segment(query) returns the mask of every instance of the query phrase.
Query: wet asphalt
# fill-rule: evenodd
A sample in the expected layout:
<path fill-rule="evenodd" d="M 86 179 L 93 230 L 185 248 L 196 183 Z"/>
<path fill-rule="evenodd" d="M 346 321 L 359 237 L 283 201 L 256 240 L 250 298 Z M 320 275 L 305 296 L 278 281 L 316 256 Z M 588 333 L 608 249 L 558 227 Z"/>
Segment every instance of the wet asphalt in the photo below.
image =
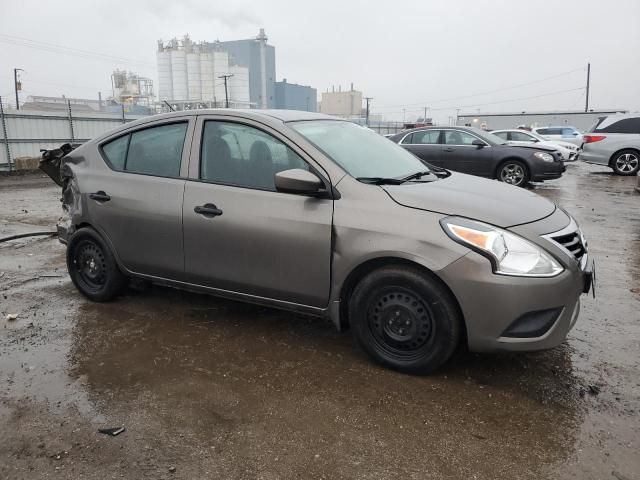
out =
<path fill-rule="evenodd" d="M 346 333 L 338 333 L 323 320 L 156 286 L 134 285 L 113 303 L 93 304 L 77 293 L 66 274 L 63 245 L 45 236 L 0 243 L 0 479 L 210 478 L 259 479 L 295 478 L 436 479 L 640 479 L 640 194 L 634 190 L 635 178 L 616 177 L 604 168 L 572 163 L 563 178 L 530 188 L 561 205 L 578 219 L 597 265 L 597 297 L 583 296 L 581 317 L 565 343 L 553 350 L 527 354 L 476 355 L 462 351 L 439 373 L 426 377 L 406 376 L 371 364 Z M 52 229 L 60 215 L 59 190 L 47 177 L 0 177 L 0 236 Z M 97 432 L 98 428 L 122 426 L 126 431 L 113 438 Z M 18 314 L 16 320 L 5 320 L 7 314 Z"/>

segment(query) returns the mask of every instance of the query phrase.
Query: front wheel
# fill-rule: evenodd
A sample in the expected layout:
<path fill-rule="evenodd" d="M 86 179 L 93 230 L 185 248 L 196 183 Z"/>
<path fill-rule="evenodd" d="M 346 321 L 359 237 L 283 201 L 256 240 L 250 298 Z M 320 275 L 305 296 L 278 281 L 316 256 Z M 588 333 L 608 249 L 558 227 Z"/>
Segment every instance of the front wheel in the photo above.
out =
<path fill-rule="evenodd" d="M 640 155 L 635 150 L 623 150 L 615 155 L 612 161 L 612 166 L 615 173 L 619 175 L 628 176 L 636 174 L 640 167 Z"/>
<path fill-rule="evenodd" d="M 71 237 L 67 249 L 67 266 L 72 281 L 78 290 L 85 296 L 94 301 L 102 302 L 110 300 L 120 292 L 125 283 L 126 279 L 119 269 L 112 253 L 107 245 L 97 232 L 89 228 L 81 228 Z"/>
<path fill-rule="evenodd" d="M 356 341 L 373 359 L 385 366 L 408 373 L 425 374 L 435 371 L 451 357 L 460 340 L 462 319 L 456 303 L 449 292 L 439 281 L 416 269 L 404 267 L 390 266 L 374 271 L 361 280 L 354 290 L 349 302 L 349 318 Z"/>
<path fill-rule="evenodd" d="M 530 178 L 528 168 L 522 162 L 515 160 L 508 160 L 500 166 L 497 176 L 499 181 L 516 186 L 524 186 L 528 183 Z"/>

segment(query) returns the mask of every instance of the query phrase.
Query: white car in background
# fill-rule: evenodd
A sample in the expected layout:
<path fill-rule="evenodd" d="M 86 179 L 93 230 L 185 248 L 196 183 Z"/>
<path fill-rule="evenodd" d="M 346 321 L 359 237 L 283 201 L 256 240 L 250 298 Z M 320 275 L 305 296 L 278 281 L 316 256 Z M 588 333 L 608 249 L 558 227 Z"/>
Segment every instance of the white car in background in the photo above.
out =
<path fill-rule="evenodd" d="M 556 148 L 560 153 L 564 162 L 571 162 L 577 160 L 581 150 L 576 144 L 558 140 L 549 140 L 533 132 L 519 129 L 505 129 L 503 130 L 497 130 L 490 132 L 509 142 L 516 143 L 538 143 Z"/>
<path fill-rule="evenodd" d="M 545 127 L 537 127 L 532 129 L 532 131 L 548 140 L 556 141 L 557 140 L 569 142 L 579 147 L 581 147 L 583 143 L 583 136 L 575 127 L 569 126 L 549 126 Z"/>

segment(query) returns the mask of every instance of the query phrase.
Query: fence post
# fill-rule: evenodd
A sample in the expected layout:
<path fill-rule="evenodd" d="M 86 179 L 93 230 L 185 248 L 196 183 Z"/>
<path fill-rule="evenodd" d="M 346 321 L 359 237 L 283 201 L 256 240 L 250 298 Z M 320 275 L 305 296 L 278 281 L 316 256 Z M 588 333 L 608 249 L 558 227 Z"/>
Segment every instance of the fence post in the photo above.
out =
<path fill-rule="evenodd" d="M 69 125 L 70 129 L 71 143 L 74 143 L 75 141 L 73 124 L 73 120 L 71 106 L 70 100 L 67 101 L 68 107 L 68 115 Z"/>
<path fill-rule="evenodd" d="M 9 144 L 7 132 L 6 120 L 4 112 L 4 109 L 2 101 L 2 97 L 0 97 L 0 114 L 2 126 L 4 142 L 5 144 L 7 158 L 8 168 L 9 171 L 12 171 L 12 162 Z"/>
<path fill-rule="evenodd" d="M 126 124 L 125 111 L 124 104 L 121 104 L 122 120 L 123 125 L 125 122 Z"/>

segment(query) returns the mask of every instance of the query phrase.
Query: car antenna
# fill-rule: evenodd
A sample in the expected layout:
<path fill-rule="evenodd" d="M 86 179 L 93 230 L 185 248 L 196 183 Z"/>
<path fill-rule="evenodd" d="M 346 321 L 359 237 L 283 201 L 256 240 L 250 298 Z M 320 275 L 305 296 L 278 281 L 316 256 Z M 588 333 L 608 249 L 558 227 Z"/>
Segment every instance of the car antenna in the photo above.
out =
<path fill-rule="evenodd" d="M 171 112 L 175 111 L 171 104 L 169 104 L 166 100 L 162 101 L 168 106 Z"/>

